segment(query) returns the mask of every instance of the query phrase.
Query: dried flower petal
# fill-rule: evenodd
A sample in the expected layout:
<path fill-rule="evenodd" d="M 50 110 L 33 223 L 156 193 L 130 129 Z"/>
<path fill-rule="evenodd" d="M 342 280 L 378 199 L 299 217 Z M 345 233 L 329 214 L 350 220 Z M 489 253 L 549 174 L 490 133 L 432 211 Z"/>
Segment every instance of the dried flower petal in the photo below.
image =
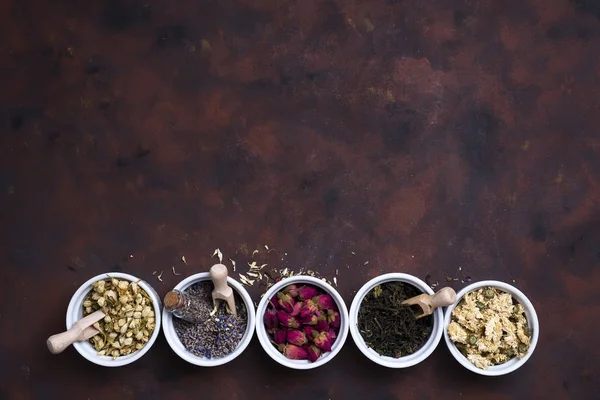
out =
<path fill-rule="evenodd" d="M 213 257 L 217 256 L 219 260 L 220 263 L 222 263 L 223 256 L 219 248 L 216 248 L 212 256 Z"/>

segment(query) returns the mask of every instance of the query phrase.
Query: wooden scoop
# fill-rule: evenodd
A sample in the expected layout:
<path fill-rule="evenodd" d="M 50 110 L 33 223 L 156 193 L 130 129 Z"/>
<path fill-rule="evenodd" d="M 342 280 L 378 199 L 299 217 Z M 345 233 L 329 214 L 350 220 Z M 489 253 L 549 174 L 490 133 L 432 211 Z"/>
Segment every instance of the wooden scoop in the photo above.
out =
<path fill-rule="evenodd" d="M 416 315 L 416 319 L 418 319 L 432 314 L 434 309 L 443 306 L 451 306 L 456 300 L 456 292 L 450 287 L 443 288 L 433 295 L 422 294 L 408 299 L 402 302 L 403 305 L 418 306 L 423 310 L 421 314 Z"/>
<path fill-rule="evenodd" d="M 99 310 L 75 322 L 71 328 L 64 332 L 50 336 L 47 340 L 47 346 L 51 353 L 56 354 L 60 353 L 76 341 L 84 341 L 94 336 L 100 332 L 91 326 L 92 325 L 106 316 L 103 311 Z"/>
<path fill-rule="evenodd" d="M 228 310 L 230 314 L 237 315 L 234 298 L 233 289 L 227 285 L 227 281 L 228 271 L 226 266 L 222 264 L 215 264 L 210 269 L 209 274 L 214 285 L 214 289 L 212 292 L 213 303 L 215 308 L 212 313 L 216 312 L 217 306 L 217 300 L 223 300 L 227 302 Z"/>

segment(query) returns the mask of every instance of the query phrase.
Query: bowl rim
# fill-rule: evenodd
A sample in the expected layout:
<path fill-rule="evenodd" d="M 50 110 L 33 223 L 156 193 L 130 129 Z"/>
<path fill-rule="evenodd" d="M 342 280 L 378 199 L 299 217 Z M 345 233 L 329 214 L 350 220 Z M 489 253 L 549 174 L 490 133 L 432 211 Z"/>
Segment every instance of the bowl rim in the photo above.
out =
<path fill-rule="evenodd" d="M 390 368 L 407 368 L 415 365 L 423 361 L 430 356 L 437 347 L 441 339 L 443 331 L 443 315 L 441 307 L 434 310 L 433 314 L 434 322 L 433 329 L 429 339 L 418 351 L 410 355 L 397 358 L 382 356 L 374 350 L 367 346 L 358 329 L 357 323 L 358 317 L 358 310 L 365 296 L 377 285 L 388 282 L 399 281 L 411 284 L 426 293 L 431 295 L 435 293 L 424 281 L 415 276 L 405 273 L 387 273 L 375 277 L 368 281 L 359 289 L 354 297 L 350 310 L 350 332 L 355 343 L 359 350 L 368 358 L 372 361 L 382 366 Z"/>
<path fill-rule="evenodd" d="M 223 357 L 216 359 L 208 359 L 194 355 L 184 348 L 174 329 L 173 320 L 173 315 L 163 308 L 163 321 L 162 325 L 163 333 L 171 349 L 181 358 L 191 364 L 203 367 L 214 367 L 225 364 L 232 361 L 244 352 L 251 341 L 254 334 L 255 324 L 255 310 L 253 301 L 248 292 L 241 284 L 228 275 L 227 282 L 240 296 L 243 300 L 246 307 L 248 321 L 244 336 L 234 351 Z M 200 272 L 192 275 L 184 279 L 176 285 L 173 289 L 183 291 L 192 285 L 199 282 L 210 280 L 210 276 L 209 272 Z"/>
<path fill-rule="evenodd" d="M 453 305 L 447 308 L 444 317 L 444 338 L 447 346 L 450 352 L 457 361 L 465 368 L 475 373 L 486 376 L 498 376 L 505 375 L 514 371 L 521 367 L 532 355 L 536 347 L 539 337 L 539 322 L 537 314 L 533 305 L 524 293 L 516 287 L 505 282 L 493 280 L 486 280 L 473 283 L 465 287 L 457 293 L 457 300 Z M 456 347 L 449 337 L 447 330 L 451 317 L 451 313 L 465 295 L 470 292 L 488 286 L 494 287 L 510 294 L 519 303 L 524 307 L 529 327 L 533 330 L 529 349 L 526 355 L 520 359 L 514 358 L 502 364 L 490 367 L 486 370 L 480 369 L 470 362 Z"/>
<path fill-rule="evenodd" d="M 259 342 L 266 353 L 275 361 L 282 365 L 292 369 L 303 370 L 313 369 L 323 365 L 332 360 L 342 349 L 348 335 L 348 311 L 345 303 L 342 297 L 334 287 L 325 281 L 318 278 L 304 275 L 296 275 L 294 276 L 285 278 L 271 286 L 263 296 L 257 307 L 256 316 L 256 331 Z M 318 287 L 323 290 L 333 298 L 337 305 L 340 316 L 340 328 L 331 351 L 322 353 L 321 357 L 317 361 L 313 362 L 306 360 L 296 360 L 288 359 L 273 346 L 266 331 L 263 321 L 269 299 L 277 292 L 286 286 L 299 283 L 311 284 Z"/>
<path fill-rule="evenodd" d="M 71 298 L 67 309 L 66 318 L 66 328 L 70 329 L 75 322 L 82 317 L 82 305 L 85 298 L 92 289 L 92 283 L 101 280 L 106 280 L 111 278 L 115 278 L 137 283 L 148 295 L 152 300 L 155 316 L 155 328 L 149 340 L 143 348 L 138 350 L 127 356 L 121 356 L 114 360 L 108 356 L 99 356 L 88 341 L 72 343 L 77 352 L 89 361 L 95 364 L 106 367 L 118 367 L 130 364 L 137 360 L 147 353 L 157 339 L 160 330 L 161 322 L 161 303 L 160 298 L 157 293 L 151 285 L 145 281 L 131 274 L 119 272 L 108 272 L 94 276 L 81 285 Z M 80 315 L 76 319 L 74 315 Z"/>

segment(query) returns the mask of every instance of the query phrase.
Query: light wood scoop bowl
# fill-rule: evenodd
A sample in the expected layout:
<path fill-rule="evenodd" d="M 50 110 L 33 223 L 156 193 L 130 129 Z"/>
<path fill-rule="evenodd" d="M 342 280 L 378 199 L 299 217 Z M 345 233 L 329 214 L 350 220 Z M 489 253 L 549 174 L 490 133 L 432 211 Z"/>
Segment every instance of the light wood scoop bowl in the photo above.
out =
<path fill-rule="evenodd" d="M 64 332 L 50 336 L 47 340 L 47 346 L 51 353 L 56 354 L 60 353 L 73 343 L 79 341 L 85 341 L 99 333 L 99 331 L 91 326 L 106 316 L 101 310 L 98 310 L 93 313 L 75 322 L 71 328 Z"/>
<path fill-rule="evenodd" d="M 456 300 L 456 293 L 451 287 L 444 287 L 433 295 L 422 294 L 408 299 L 402 302 L 403 305 L 414 306 L 418 306 L 422 311 L 422 313 L 416 315 L 416 320 L 432 314 L 435 309 L 439 307 L 452 305 Z"/>
<path fill-rule="evenodd" d="M 215 264 L 210 269 L 209 274 L 214 285 L 214 289 L 212 292 L 213 303 L 215 308 L 212 313 L 216 312 L 217 306 L 217 301 L 220 300 L 226 301 L 228 308 L 229 314 L 237 315 L 234 297 L 233 290 L 227 283 L 228 271 L 226 266 L 222 264 Z"/>

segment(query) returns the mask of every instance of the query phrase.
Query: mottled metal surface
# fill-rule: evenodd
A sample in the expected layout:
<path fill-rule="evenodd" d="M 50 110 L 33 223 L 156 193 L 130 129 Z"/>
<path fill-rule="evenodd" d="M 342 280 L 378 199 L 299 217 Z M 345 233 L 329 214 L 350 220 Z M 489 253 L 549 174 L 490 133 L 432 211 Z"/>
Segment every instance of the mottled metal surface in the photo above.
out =
<path fill-rule="evenodd" d="M 0 398 L 272 399 L 431 399 L 443 397 L 489 399 L 598 398 L 600 287 L 600 3 L 594 0 L 470 0 L 151 1 L 3 0 L 0 4 L 2 92 L 0 134 L 1 279 L 0 302 Z M 76 287 L 95 274 L 118 269 L 148 280 L 162 295 L 180 279 L 170 273 L 171 265 L 186 275 L 209 268 L 211 252 L 217 247 L 243 264 L 243 243 L 251 250 L 265 244 L 276 249 L 267 262 L 297 268 L 307 265 L 329 276 L 339 269 L 339 289 L 349 305 L 356 290 L 367 280 L 383 272 L 402 271 L 443 283 L 448 275 L 457 290 L 465 277 L 514 281 L 532 300 L 540 316 L 541 334 L 536 354 L 522 369 L 507 377 L 488 379 L 470 373 L 457 364 L 442 343 L 427 361 L 406 371 L 393 371 L 377 367 L 358 352 L 351 340 L 335 360 L 315 372 L 290 372 L 269 359 L 255 340 L 241 357 L 225 367 L 207 370 L 188 365 L 171 352 L 162 336 L 143 360 L 117 371 L 93 366 L 72 350 L 52 357 L 44 346 L 45 337 L 63 328 L 67 304 Z M 151 274 L 164 269 L 164 284 Z"/>

